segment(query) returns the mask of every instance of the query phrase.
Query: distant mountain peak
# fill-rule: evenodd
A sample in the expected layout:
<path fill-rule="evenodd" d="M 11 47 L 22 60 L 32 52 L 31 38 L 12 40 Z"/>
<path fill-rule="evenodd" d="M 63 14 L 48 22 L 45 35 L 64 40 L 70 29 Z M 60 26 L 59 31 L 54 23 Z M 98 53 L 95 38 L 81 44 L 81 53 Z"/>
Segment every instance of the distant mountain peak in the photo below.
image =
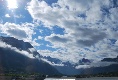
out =
<path fill-rule="evenodd" d="M 115 58 L 105 58 L 102 60 L 100 61 L 105 62 L 103 61 L 110 62 L 118 62 L 118 56 Z"/>
<path fill-rule="evenodd" d="M 80 60 L 79 61 L 80 64 L 87 63 L 91 63 L 91 61 L 89 59 L 83 58 Z"/>

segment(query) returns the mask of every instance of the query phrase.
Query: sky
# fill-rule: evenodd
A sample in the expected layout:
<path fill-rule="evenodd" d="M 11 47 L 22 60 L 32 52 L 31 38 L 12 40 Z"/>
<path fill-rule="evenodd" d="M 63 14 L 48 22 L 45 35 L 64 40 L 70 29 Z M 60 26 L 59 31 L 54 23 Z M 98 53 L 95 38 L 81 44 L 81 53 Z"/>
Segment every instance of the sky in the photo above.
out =
<path fill-rule="evenodd" d="M 75 64 L 79 62 L 79 60 L 80 60 L 84 58 L 88 59 L 94 62 L 97 62 L 103 59 L 108 57 L 113 58 L 117 56 L 118 56 L 118 14 L 117 16 L 118 10 L 118 0 L 0 0 L 0 36 L 8 36 L 16 38 L 20 40 L 24 40 L 26 42 L 30 42 L 34 47 L 42 56 L 54 58 L 61 60 L 63 62 L 70 62 L 71 64 Z"/>

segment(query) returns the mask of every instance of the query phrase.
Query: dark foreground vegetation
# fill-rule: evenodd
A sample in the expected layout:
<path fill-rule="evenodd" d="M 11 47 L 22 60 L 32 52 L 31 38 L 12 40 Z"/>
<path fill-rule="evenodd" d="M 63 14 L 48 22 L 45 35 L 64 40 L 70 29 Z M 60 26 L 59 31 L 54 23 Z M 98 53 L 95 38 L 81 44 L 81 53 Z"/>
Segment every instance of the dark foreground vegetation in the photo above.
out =
<path fill-rule="evenodd" d="M 18 74 L 9 73 L 5 74 L 0 74 L 0 80 L 44 80 L 46 77 L 46 75 L 36 74 Z"/>
<path fill-rule="evenodd" d="M 71 76 L 70 77 L 83 78 L 98 77 L 118 77 L 118 72 L 108 72 L 104 73 L 92 74 L 81 75 L 77 75 Z"/>
<path fill-rule="evenodd" d="M 118 77 L 118 72 L 103 72 L 105 73 L 92 74 L 85 74 L 73 75 L 63 75 L 69 77 L 84 78 L 97 77 Z M 47 77 L 64 77 L 62 76 L 57 75 L 54 75 L 50 76 Z"/>
<path fill-rule="evenodd" d="M 61 75 L 45 75 L 36 73 L 26 74 L 15 74 L 11 73 L 8 73 L 4 74 L 0 74 L 0 80 L 43 80 L 47 77 L 56 77 L 54 78 L 64 77 Z M 83 75 L 85 74 L 81 75 L 76 75 L 66 76 L 69 77 L 73 77 L 80 78 L 84 78 L 97 77 L 118 77 L 118 72 L 108 72 L 106 73 L 93 74 L 89 74 Z"/>

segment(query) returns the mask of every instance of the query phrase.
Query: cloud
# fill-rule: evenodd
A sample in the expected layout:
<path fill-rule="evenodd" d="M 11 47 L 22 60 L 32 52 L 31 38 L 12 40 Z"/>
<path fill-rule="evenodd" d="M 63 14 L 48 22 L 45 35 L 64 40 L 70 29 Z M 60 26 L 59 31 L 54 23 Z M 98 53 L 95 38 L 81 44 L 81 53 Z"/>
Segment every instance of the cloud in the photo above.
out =
<path fill-rule="evenodd" d="M 1 31 L 3 32 L 0 32 L 10 36 L 15 37 L 15 38 L 24 40 L 28 41 L 28 37 L 30 41 L 32 39 L 33 29 L 29 26 L 33 26 L 33 25 L 26 23 L 25 23 L 21 25 L 13 23 L 10 23 L 6 22 L 5 24 L 1 24 Z"/>
<path fill-rule="evenodd" d="M 85 68 L 84 69 L 86 68 L 97 67 L 103 67 L 108 66 L 112 64 L 118 64 L 118 63 L 114 62 L 95 62 L 97 63 L 92 63 L 88 65 L 84 64 L 86 65 L 79 65 L 74 68 L 79 69 Z"/>
<path fill-rule="evenodd" d="M 29 48 L 29 49 L 31 53 L 35 52 L 37 51 L 33 48 Z"/>
<path fill-rule="evenodd" d="M 14 15 L 15 18 L 25 18 L 25 16 L 24 16 L 20 14 L 21 15 Z"/>
<path fill-rule="evenodd" d="M 11 16 L 8 14 L 4 14 L 6 15 L 4 16 L 9 18 Z"/>
<path fill-rule="evenodd" d="M 76 39 L 78 40 L 76 40 L 78 45 L 82 47 L 82 46 L 84 47 L 88 46 L 87 47 L 93 46 L 91 45 L 94 45 L 100 41 L 101 41 L 108 36 L 107 35 L 105 32 L 98 30 L 100 29 L 96 30 L 98 29 L 84 28 L 78 28 L 78 30 L 76 31 L 79 31 L 73 34 L 76 38 L 76 36 L 80 37 Z"/>
<path fill-rule="evenodd" d="M 65 38 L 65 37 L 61 35 L 51 34 L 50 36 L 46 36 L 45 39 L 45 40 L 53 42 L 60 42 L 64 43 L 68 41 L 68 38 Z"/>
<path fill-rule="evenodd" d="M 41 60 L 48 63 L 53 66 L 64 66 L 64 64 L 56 64 L 53 62 L 48 61 L 47 59 L 41 58 Z"/>
<path fill-rule="evenodd" d="M 8 45 L 4 42 L 3 43 L 0 39 L 0 45 L 1 43 L 0 47 L 7 48 L 7 47 L 11 47 L 12 46 Z"/>
<path fill-rule="evenodd" d="M 116 49 L 117 51 L 117 42 L 114 44 L 113 44 L 108 40 L 110 39 L 114 39 L 118 41 L 118 36 L 117 38 L 118 32 L 118 27 L 117 29 L 118 23 L 118 19 L 117 21 L 118 15 L 117 16 L 118 11 L 117 6 L 118 5 L 118 1 L 112 0 L 98 0 L 100 1 L 93 0 L 89 0 L 85 1 L 81 0 L 72 0 L 74 1 L 68 0 L 59 0 L 55 3 L 53 3 L 50 5 L 44 1 L 32 0 L 28 3 L 27 7 L 27 11 L 28 10 L 34 21 L 38 22 L 42 22 L 45 27 L 47 27 L 53 32 L 51 28 L 53 28 L 53 26 L 57 26 L 64 29 L 64 34 L 62 35 L 60 35 L 52 33 L 52 34 L 45 37 L 44 39 L 49 42 L 51 43 L 51 47 L 56 49 L 56 51 L 46 50 L 39 50 L 40 54 L 44 55 L 45 56 L 49 56 L 55 58 L 57 58 L 63 61 L 69 61 L 72 63 L 78 63 L 78 61 L 84 57 L 88 59 L 92 59 L 94 61 L 99 61 L 104 58 L 107 57 L 116 57 L 114 56 L 118 55 Z M 47 54 L 42 54 L 45 53 Z"/>
<path fill-rule="evenodd" d="M 21 54 L 25 56 L 30 58 L 34 58 L 33 55 L 34 54 L 28 54 L 30 53 L 24 50 L 20 50 L 15 47 L 13 47 L 10 45 L 4 42 L 3 43 L 0 39 L 0 47 L 3 48 L 12 50 Z"/>
<path fill-rule="evenodd" d="M 78 63 L 79 59 L 82 59 L 82 57 L 76 54 L 79 54 L 77 53 L 66 52 L 64 49 L 63 51 L 61 50 L 54 51 L 46 50 L 38 50 L 39 54 L 45 57 L 50 56 L 52 58 L 56 58 L 63 62 L 68 62 L 68 61 L 72 64 Z M 55 64 L 56 64 L 56 63 L 55 62 Z"/>
<path fill-rule="evenodd" d="M 1 29 L 0 27 L 1 34 L 5 34 L 6 36 L 10 36 L 15 38 L 19 40 L 22 40 L 26 42 L 30 42 L 34 47 L 36 46 L 40 46 L 40 44 L 36 42 L 36 40 L 31 37 L 35 34 L 34 30 L 36 30 L 33 28 L 37 27 L 35 24 L 31 23 L 26 23 L 18 24 L 6 22 L 7 23 L 1 24 L 0 25 Z"/>
<path fill-rule="evenodd" d="M 45 2 L 45 0 L 32 0 L 27 4 L 26 8 L 29 13 L 33 19 L 33 23 L 24 23 L 18 24 L 6 22 L 7 23 L 2 24 L 2 20 L 1 19 L 0 29 L 1 33 L 5 34 L 5 35 L 14 37 L 18 39 L 21 39 L 25 41 L 29 42 L 34 46 L 40 46 L 42 45 L 35 41 L 39 40 L 37 39 L 41 39 L 49 42 L 51 44 L 47 44 L 49 48 L 55 49 L 54 51 L 50 50 L 38 50 L 39 53 L 44 56 L 49 56 L 53 58 L 57 58 L 62 61 L 64 62 L 68 61 L 72 63 L 73 64 L 75 64 L 84 57 L 88 59 L 90 59 L 94 61 L 99 61 L 104 58 L 109 57 L 114 57 L 118 55 L 117 45 L 118 41 L 118 36 L 117 38 L 118 32 L 118 27 L 117 29 L 118 23 L 118 14 L 117 16 L 118 10 L 118 0 L 98 0 L 100 1 L 94 0 L 86 0 L 88 1 L 80 0 L 58 0 L 57 2 L 53 3 L 50 4 Z M 40 27 L 45 27 L 49 28 L 50 35 L 42 36 L 38 34 L 34 31 Z M 52 32 L 54 32 L 53 26 L 57 26 L 64 29 L 64 35 L 60 35 Z M 110 39 L 114 39 L 116 40 L 115 45 L 111 43 Z M 43 35 L 45 32 L 45 30 L 37 30 Z M 14 15 L 14 17 L 20 18 L 21 17 L 25 17 L 21 15 Z M 38 38 L 33 38 L 34 36 L 32 35 L 38 36 Z M 9 17 L 8 13 L 4 16 Z M 50 61 L 44 60 L 52 64 Z M 84 65 L 84 67 L 88 67 L 88 65 Z M 41 23 L 43 26 L 38 25 Z M 0 43 L 3 45 L 5 44 Z"/>
<path fill-rule="evenodd" d="M 19 30 L 21 29 L 17 30 L 19 29 L 11 29 L 6 31 L 10 34 L 8 35 L 12 35 L 16 37 L 22 38 L 26 38 L 27 36 L 24 30 Z"/>
<path fill-rule="evenodd" d="M 38 39 L 43 39 L 43 37 L 42 36 L 38 36 Z"/>
<path fill-rule="evenodd" d="M 33 45 L 31 46 L 36 46 L 34 47 L 38 46 L 42 45 L 36 42 L 37 39 L 36 38 L 32 40 L 29 42 Z"/>

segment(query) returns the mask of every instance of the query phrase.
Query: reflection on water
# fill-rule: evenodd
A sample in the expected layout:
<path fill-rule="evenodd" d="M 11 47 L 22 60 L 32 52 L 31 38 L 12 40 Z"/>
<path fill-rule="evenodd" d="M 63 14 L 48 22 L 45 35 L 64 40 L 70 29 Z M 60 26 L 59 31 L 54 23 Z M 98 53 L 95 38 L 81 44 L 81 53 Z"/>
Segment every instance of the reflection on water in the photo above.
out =
<path fill-rule="evenodd" d="M 75 79 L 67 79 L 63 78 L 65 79 L 55 78 L 47 78 L 43 80 L 77 80 Z"/>
<path fill-rule="evenodd" d="M 118 77 L 95 77 L 93 78 L 81 78 L 69 79 L 63 78 L 65 79 L 61 78 L 47 78 L 43 80 L 118 80 Z"/>
<path fill-rule="evenodd" d="M 77 80 L 75 79 L 55 79 L 52 78 L 48 79 L 43 79 L 46 80 Z"/>

